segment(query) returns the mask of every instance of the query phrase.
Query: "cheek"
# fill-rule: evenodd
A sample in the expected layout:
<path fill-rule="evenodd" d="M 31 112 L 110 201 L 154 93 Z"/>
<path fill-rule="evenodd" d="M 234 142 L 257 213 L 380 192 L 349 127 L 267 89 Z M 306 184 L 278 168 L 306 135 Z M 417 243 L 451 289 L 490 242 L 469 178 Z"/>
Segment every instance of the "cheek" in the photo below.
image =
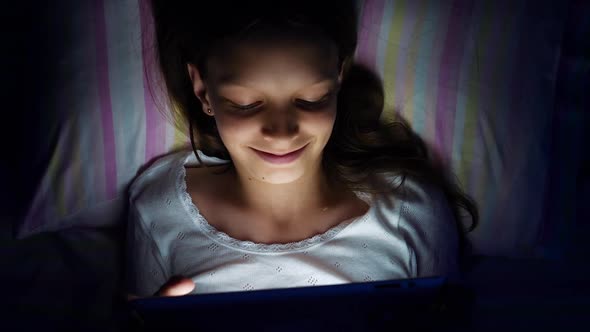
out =
<path fill-rule="evenodd" d="M 234 147 L 244 144 L 251 141 L 253 136 L 258 130 L 257 125 L 253 122 L 243 118 L 238 118 L 231 116 L 224 115 L 219 112 L 216 116 L 217 129 L 224 145 L 230 150 Z"/>
<path fill-rule="evenodd" d="M 248 142 L 259 141 L 259 137 L 263 123 L 255 117 L 251 118 L 231 115 L 224 112 L 218 112 L 216 116 L 216 120 L 218 131 L 225 146 L 231 149 L 231 147 L 247 144 Z M 336 107 L 325 109 L 325 110 L 313 112 L 301 112 L 298 118 L 300 134 L 303 138 L 311 136 L 315 137 L 323 146 L 330 138 L 336 118 Z"/>

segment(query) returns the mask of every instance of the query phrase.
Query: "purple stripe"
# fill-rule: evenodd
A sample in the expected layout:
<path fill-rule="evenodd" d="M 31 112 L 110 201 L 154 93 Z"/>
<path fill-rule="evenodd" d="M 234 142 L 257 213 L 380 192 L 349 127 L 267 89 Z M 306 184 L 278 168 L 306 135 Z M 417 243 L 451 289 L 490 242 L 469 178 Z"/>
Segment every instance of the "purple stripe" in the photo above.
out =
<path fill-rule="evenodd" d="M 143 74 L 146 134 L 145 161 L 148 162 L 154 157 L 165 151 L 166 133 L 166 126 L 161 123 L 161 115 L 156 109 L 152 96 L 152 90 L 149 84 L 148 75 L 153 75 L 155 60 L 153 50 L 149 45 L 153 45 L 152 41 L 153 37 L 153 29 L 149 29 L 152 25 L 150 7 L 146 0 L 138 0 L 140 15 L 142 42 L 142 52 L 144 67 Z"/>
<path fill-rule="evenodd" d="M 28 233 L 32 233 L 38 228 L 44 224 L 48 218 L 44 213 L 49 209 L 45 209 L 45 206 L 50 205 L 46 203 L 51 199 L 52 192 L 46 189 L 47 178 L 46 174 L 42 180 L 41 185 L 36 190 L 35 195 L 28 209 L 22 225 L 19 228 L 18 234 L 18 238 L 20 239 L 28 235 Z M 47 199 L 40 193 L 48 193 Z M 47 171 L 44 173 L 47 174 Z"/>
<path fill-rule="evenodd" d="M 384 0 L 366 0 L 364 4 L 363 15 L 362 15 L 357 57 L 357 61 L 365 65 L 372 70 L 377 70 L 377 60 L 378 40 L 384 8 Z"/>
<path fill-rule="evenodd" d="M 513 31 L 517 31 L 519 35 L 514 37 L 516 42 L 515 48 L 510 53 L 512 62 L 510 64 L 506 94 L 509 99 L 508 113 L 510 117 L 506 124 L 506 132 L 509 138 L 505 143 L 504 173 L 499 184 L 502 189 L 510 195 L 506 200 L 508 205 L 518 198 L 518 208 L 510 208 L 507 222 L 518 222 L 518 226 L 514 230 L 521 233 L 520 243 L 529 245 L 530 234 L 537 231 L 539 226 L 537 214 L 526 210 L 532 208 L 537 209 L 541 200 L 536 200 L 539 195 L 537 188 L 544 179 L 527 176 L 537 171 L 532 169 L 524 171 L 524 167 L 537 167 L 531 163 L 532 152 L 528 152 L 530 148 L 527 143 L 529 137 L 536 134 L 534 126 L 542 124 L 540 122 L 532 123 L 533 118 L 529 118 L 530 111 L 521 103 L 532 82 L 531 77 L 540 77 L 536 73 L 530 70 L 535 70 L 529 58 L 532 50 L 539 49 L 531 37 L 530 29 L 537 24 L 534 17 L 527 14 L 533 8 L 526 8 L 530 5 L 535 9 L 537 4 L 525 2 L 518 9 L 518 18 Z M 536 59 L 533 63 L 538 63 Z"/>
<path fill-rule="evenodd" d="M 62 160 L 60 167 L 62 169 L 63 181 L 61 184 L 63 188 L 60 193 L 62 195 L 58 215 L 61 218 L 66 216 L 76 210 L 76 206 L 75 202 L 78 196 L 82 195 L 81 191 L 83 190 L 79 173 L 76 175 L 75 168 L 79 166 L 79 152 L 80 136 L 78 126 L 79 121 L 78 120 L 79 115 L 73 115 L 68 121 L 68 128 L 66 137 L 69 137 L 67 145 L 68 153 L 72 158 L 69 163 Z M 75 183 L 79 183 L 78 187 Z"/>
<path fill-rule="evenodd" d="M 470 16 L 472 11 L 472 1 L 455 0 L 449 15 L 447 33 L 444 42 L 444 47 L 440 62 L 440 68 L 438 80 L 439 91 L 437 97 L 435 128 L 435 141 L 446 164 L 452 155 L 452 151 L 454 127 L 454 121 L 457 99 L 457 92 L 464 46 L 467 39 L 467 30 L 464 23 L 470 21 L 468 16 Z"/>
<path fill-rule="evenodd" d="M 41 204 L 36 200 L 33 205 L 33 209 L 29 210 L 29 214 L 27 215 L 27 219 L 25 219 L 25 224 L 26 228 L 19 230 L 18 239 L 22 238 L 29 234 L 26 233 L 34 233 L 36 229 L 43 225 L 43 224 L 47 218 L 44 213 L 45 211 L 41 208 Z"/>
<path fill-rule="evenodd" d="M 98 0 L 94 2 L 94 21 L 95 27 L 96 49 L 97 74 L 99 102 L 103 131 L 103 140 L 106 190 L 105 195 L 107 199 L 113 199 L 116 195 L 116 183 L 117 179 L 116 174 L 116 156 L 112 109 L 111 105 L 110 86 L 108 72 L 108 63 L 107 42 L 105 16 L 103 4 L 103 0 Z"/>

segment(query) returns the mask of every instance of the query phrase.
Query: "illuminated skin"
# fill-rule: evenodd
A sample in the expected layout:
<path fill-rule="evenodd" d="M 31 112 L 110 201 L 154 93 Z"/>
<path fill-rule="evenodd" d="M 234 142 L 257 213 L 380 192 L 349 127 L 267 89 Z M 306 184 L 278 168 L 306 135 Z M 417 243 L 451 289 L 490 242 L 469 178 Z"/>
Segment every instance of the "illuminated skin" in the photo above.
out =
<path fill-rule="evenodd" d="M 342 69 L 338 67 L 337 49 L 334 43 L 319 36 L 311 39 L 309 33 L 304 36 L 284 33 L 279 36 L 261 31 L 245 40 L 224 47 L 223 51 L 210 58 L 207 64 L 208 76 L 203 81 L 195 65 L 188 64 L 188 70 L 195 94 L 203 106 L 203 112 L 210 116 L 214 116 L 219 133 L 235 165 L 235 170 L 232 174 L 239 203 L 260 217 L 260 227 L 283 229 L 289 225 L 300 224 L 306 220 L 303 216 L 313 216 L 344 197 L 343 188 L 329 188 L 321 167 L 322 154 L 334 126 L 337 105 L 336 98 L 342 78 Z M 279 154 L 295 150 L 308 145 L 297 160 L 288 164 L 276 165 L 263 160 L 253 149 Z M 255 107 L 249 110 L 238 109 L 239 105 Z M 322 101 L 315 106 L 308 106 L 310 102 Z"/>
<path fill-rule="evenodd" d="M 208 77 L 204 81 L 195 66 L 188 64 L 187 69 L 192 82 L 195 95 L 202 103 L 205 114 L 214 116 L 219 133 L 234 162 L 235 170 L 227 175 L 229 182 L 222 182 L 233 190 L 226 195 L 236 195 L 232 202 L 238 202 L 242 211 L 254 211 L 249 214 L 257 224 L 248 224 L 259 234 L 273 234 L 301 229 L 311 229 L 318 220 L 317 216 L 329 209 L 337 212 L 331 217 L 339 221 L 337 206 L 351 206 L 350 199 L 355 195 L 343 187 L 329 187 L 322 170 L 321 163 L 323 151 L 331 135 L 336 117 L 337 96 L 342 78 L 342 68 L 338 68 L 336 45 L 331 41 L 311 34 L 299 35 L 276 34 L 260 32 L 241 42 L 226 46 L 208 61 Z M 181 276 L 174 276 L 156 292 L 155 296 L 181 296 L 189 293 L 196 287 L 192 279 Z M 260 158 L 253 149 L 279 154 L 297 149 L 305 145 L 305 149 L 297 160 L 288 164 L 278 165 L 267 162 Z M 239 105 L 251 105 L 255 107 L 250 110 L 238 109 Z M 306 103 L 322 101 L 313 107 Z M 365 205 L 355 213 L 364 213 Z M 132 294 L 128 294 L 128 299 L 138 298 Z"/>

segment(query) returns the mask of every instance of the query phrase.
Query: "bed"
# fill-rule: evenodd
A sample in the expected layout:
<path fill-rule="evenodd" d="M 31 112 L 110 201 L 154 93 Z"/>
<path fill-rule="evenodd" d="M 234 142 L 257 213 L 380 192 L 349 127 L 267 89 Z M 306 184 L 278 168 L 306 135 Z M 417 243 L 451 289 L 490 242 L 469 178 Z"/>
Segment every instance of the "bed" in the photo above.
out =
<path fill-rule="evenodd" d="M 455 172 L 462 185 L 477 200 L 482 218 L 480 227 L 469 236 L 475 252 L 464 282 L 476 295 L 471 317 L 477 326 L 488 329 L 532 325 L 571 329 L 589 320 L 583 313 L 590 308 L 587 264 L 580 264 L 589 257 L 585 239 L 590 231 L 582 221 L 590 220 L 590 214 L 584 199 L 590 192 L 587 151 L 589 99 L 584 89 L 589 83 L 590 63 L 588 42 L 590 9 L 586 1 L 525 1 L 495 2 L 458 0 L 454 1 L 367 0 L 359 2 L 359 43 L 355 59 L 375 72 L 384 86 L 386 109 L 402 108 L 402 114 Z M 51 68 L 44 82 L 49 89 L 36 112 L 44 113 L 52 139 L 39 138 L 43 166 L 24 203 L 23 212 L 12 219 L 14 233 L 2 240 L 2 274 L 11 301 L 3 301 L 10 326 L 23 331 L 39 325 L 51 330 L 117 330 L 121 303 L 127 196 L 125 190 L 138 173 L 157 158 L 190 145 L 185 131 L 175 127 L 156 109 L 163 104 L 162 93 L 147 87 L 146 75 L 158 76 L 154 66 L 151 20 L 145 0 L 98 0 L 86 2 L 60 0 L 45 8 L 41 27 L 32 31 L 43 34 Z M 386 110 L 382 117 L 395 116 Z"/>

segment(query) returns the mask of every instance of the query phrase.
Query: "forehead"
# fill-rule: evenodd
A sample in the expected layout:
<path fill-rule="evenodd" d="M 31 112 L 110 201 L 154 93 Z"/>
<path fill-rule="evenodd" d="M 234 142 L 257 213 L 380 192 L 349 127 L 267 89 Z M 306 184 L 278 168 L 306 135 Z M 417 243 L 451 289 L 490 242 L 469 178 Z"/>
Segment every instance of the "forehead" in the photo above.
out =
<path fill-rule="evenodd" d="M 223 45 L 208 62 L 209 80 L 216 85 L 238 84 L 242 85 L 273 84 L 283 84 L 287 81 L 294 82 L 307 82 L 311 84 L 328 79 L 336 79 L 338 72 L 338 54 L 336 46 L 332 41 L 317 35 L 300 35 L 274 34 L 261 34 Z"/>

